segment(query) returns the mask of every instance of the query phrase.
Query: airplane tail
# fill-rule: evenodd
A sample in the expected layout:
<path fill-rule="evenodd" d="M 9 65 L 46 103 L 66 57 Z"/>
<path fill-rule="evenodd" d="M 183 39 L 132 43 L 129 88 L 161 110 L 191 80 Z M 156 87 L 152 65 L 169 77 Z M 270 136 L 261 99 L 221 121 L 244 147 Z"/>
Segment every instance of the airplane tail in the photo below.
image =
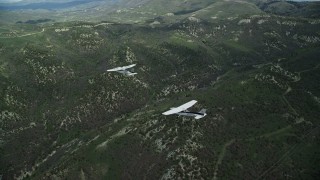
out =
<path fill-rule="evenodd" d="M 125 75 L 129 76 L 133 76 L 137 74 L 138 73 L 129 73 Z"/>
<path fill-rule="evenodd" d="M 206 114 L 206 109 L 201 109 L 199 112 L 199 113 L 204 114 Z"/>
<path fill-rule="evenodd" d="M 202 115 L 199 115 L 195 116 L 195 119 L 200 119 L 206 116 L 207 114 L 206 113 L 206 109 L 202 109 L 198 112 Z"/>

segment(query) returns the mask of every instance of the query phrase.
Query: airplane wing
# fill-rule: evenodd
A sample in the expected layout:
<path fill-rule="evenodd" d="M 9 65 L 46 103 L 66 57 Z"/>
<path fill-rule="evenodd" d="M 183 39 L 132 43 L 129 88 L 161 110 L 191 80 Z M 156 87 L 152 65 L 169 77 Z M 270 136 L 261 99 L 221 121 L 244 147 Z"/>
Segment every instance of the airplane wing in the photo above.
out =
<path fill-rule="evenodd" d="M 125 70 L 129 68 L 131 68 L 137 65 L 135 64 L 130 65 L 121 67 L 117 67 L 112 69 L 106 70 L 109 72 L 114 71 L 118 71 Z"/>
<path fill-rule="evenodd" d="M 123 68 L 123 70 L 131 68 L 137 65 L 135 64 L 130 65 L 121 67 Z"/>
<path fill-rule="evenodd" d="M 191 107 L 196 103 L 198 102 L 195 100 L 191 100 L 193 101 L 190 101 L 178 107 L 172 109 L 161 114 L 165 115 L 169 115 L 181 112 L 182 111 L 186 110 Z"/>

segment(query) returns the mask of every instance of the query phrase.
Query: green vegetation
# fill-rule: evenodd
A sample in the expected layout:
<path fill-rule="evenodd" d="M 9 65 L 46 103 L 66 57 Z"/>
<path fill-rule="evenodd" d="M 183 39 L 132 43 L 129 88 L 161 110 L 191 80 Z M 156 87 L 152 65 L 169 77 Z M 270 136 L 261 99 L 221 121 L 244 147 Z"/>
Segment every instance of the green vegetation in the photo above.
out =
<path fill-rule="evenodd" d="M 315 179 L 319 172 L 319 120 L 320 114 L 319 57 L 319 19 L 273 15 L 263 8 L 265 4 L 254 1 L 141 1 L 145 6 L 136 6 L 134 2 L 119 5 L 114 12 L 109 12 L 107 7 L 100 5 L 101 10 L 92 9 L 82 21 L 76 21 L 83 16 L 75 12 L 66 23 L 60 20 L 70 12 L 58 12 L 51 17 L 55 22 L 33 24 L 21 23 L 15 24 L 16 21 L 29 22 L 39 19 L 45 19 L 54 12 L 42 12 L 45 16 L 31 14 L 23 18 L 15 12 L 2 12 L 6 14 L 14 14 L 14 24 L 6 24 L 7 19 L 1 19 L 0 38 L 0 174 L 5 179 L 21 178 L 32 179 L 212 179 L 284 179 L 293 177 L 299 179 Z M 200 120 L 185 117 L 161 116 L 161 112 L 195 98 L 199 102 L 191 109 L 197 111 L 206 107 L 208 115 Z M 134 69 L 138 76 L 125 77 L 117 73 L 105 72 L 110 68 L 134 63 L 138 64 Z"/>

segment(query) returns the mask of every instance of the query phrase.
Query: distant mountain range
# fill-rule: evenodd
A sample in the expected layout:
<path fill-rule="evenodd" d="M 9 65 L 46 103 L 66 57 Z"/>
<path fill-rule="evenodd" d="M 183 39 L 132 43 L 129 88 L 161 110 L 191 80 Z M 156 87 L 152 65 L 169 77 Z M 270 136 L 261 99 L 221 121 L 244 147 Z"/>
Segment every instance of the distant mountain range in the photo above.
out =
<path fill-rule="evenodd" d="M 0 5 L 0 10 L 19 10 L 34 9 L 32 10 L 39 9 L 45 9 L 50 10 L 57 9 L 61 9 L 73 7 L 79 5 L 85 4 L 97 1 L 104 1 L 102 0 L 74 0 L 76 1 L 64 2 L 42 2 L 26 4 L 22 4 L 18 3 L 13 5 L 12 4 L 8 4 Z M 107 1 L 111 3 L 115 1 Z"/>

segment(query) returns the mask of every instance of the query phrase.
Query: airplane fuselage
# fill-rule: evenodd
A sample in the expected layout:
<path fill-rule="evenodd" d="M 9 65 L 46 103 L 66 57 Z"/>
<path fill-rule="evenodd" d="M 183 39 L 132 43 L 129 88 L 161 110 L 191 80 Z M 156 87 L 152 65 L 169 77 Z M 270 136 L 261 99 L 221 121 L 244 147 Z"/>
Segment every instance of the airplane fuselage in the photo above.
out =
<path fill-rule="evenodd" d="M 138 73 L 133 73 L 129 71 L 125 70 L 119 70 L 121 71 L 116 71 L 126 76 L 132 76 Z"/>
<path fill-rule="evenodd" d="M 199 119 L 207 115 L 205 113 L 193 112 L 185 111 L 181 111 L 183 112 L 175 113 L 180 116 L 180 115 L 183 116 L 196 117 L 194 118 Z"/>

